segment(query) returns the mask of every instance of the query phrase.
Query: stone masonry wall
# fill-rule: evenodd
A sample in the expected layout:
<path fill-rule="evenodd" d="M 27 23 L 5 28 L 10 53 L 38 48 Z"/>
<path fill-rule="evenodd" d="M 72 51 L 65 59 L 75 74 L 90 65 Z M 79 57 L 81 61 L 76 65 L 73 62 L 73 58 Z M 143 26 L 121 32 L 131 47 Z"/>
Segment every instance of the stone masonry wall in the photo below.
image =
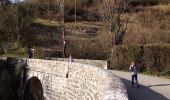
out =
<path fill-rule="evenodd" d="M 28 75 L 28 81 L 31 77 L 35 76 L 39 78 L 42 84 L 44 92 L 44 97 L 45 95 L 46 100 L 128 100 L 128 99 L 125 87 L 121 81 L 118 77 L 114 76 L 112 72 L 98 67 L 94 67 L 90 65 L 88 65 L 77 63 L 57 61 L 47 60 L 29 59 L 28 61 L 27 59 L 28 70 L 29 68 Z"/>
<path fill-rule="evenodd" d="M 100 67 L 106 69 L 108 68 L 107 60 L 95 60 L 81 59 L 74 59 L 74 62 L 78 63 L 85 64 L 93 66 Z M 46 58 L 49 59 L 59 61 L 63 61 L 63 59 L 64 58 Z M 67 58 L 65 58 L 64 61 L 68 62 L 70 60 Z"/>

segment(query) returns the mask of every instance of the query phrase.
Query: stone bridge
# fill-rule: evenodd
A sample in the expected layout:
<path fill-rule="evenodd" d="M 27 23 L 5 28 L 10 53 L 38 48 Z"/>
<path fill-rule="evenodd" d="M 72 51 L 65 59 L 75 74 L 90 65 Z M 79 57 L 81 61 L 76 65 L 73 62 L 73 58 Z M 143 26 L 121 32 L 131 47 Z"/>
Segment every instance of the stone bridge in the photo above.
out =
<path fill-rule="evenodd" d="M 34 98 L 38 98 L 39 97 L 35 95 L 43 95 L 43 97 L 36 100 L 128 100 L 128 98 L 124 84 L 123 84 L 119 78 L 114 75 L 111 71 L 98 67 L 86 64 L 81 64 L 81 63 L 61 61 L 51 60 L 28 59 L 27 58 L 26 62 L 26 72 L 24 77 L 26 77 L 23 87 L 24 87 L 23 92 L 24 90 L 24 100 L 30 100 L 30 95 L 36 97 Z M 27 93 L 31 91 L 34 92 L 37 88 L 41 88 L 43 90 L 40 90 L 36 93 Z M 40 85 L 39 86 L 35 86 L 33 87 L 29 85 L 35 81 L 36 85 Z"/>

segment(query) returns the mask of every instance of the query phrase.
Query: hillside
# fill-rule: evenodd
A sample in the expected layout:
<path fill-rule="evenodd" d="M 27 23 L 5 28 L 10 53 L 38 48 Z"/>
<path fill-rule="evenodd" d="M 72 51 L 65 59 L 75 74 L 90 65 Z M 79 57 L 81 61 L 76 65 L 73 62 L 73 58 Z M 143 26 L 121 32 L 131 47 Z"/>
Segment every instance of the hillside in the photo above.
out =
<path fill-rule="evenodd" d="M 94 7 L 96 1 L 91 2 L 91 4 L 89 0 L 89 3 L 85 3 L 91 5 L 85 6 L 81 8 L 81 5 L 77 6 L 77 24 L 74 23 L 74 11 L 70 10 L 70 13 L 67 15 L 65 24 L 66 26 L 67 53 L 67 57 L 71 53 L 78 58 L 106 59 L 107 59 L 107 55 L 109 51 L 111 45 L 110 43 L 109 32 L 108 29 L 110 28 L 98 19 L 94 19 L 94 16 L 98 15 Z M 163 0 L 158 2 L 157 0 L 141 1 L 132 0 L 131 3 L 130 11 L 123 14 L 124 18 L 129 18 L 129 27 L 128 31 L 123 39 L 123 44 L 140 44 L 163 43 L 170 43 L 170 4 L 167 0 Z M 0 28 L 0 33 L 1 47 L 4 43 L 10 45 L 5 47 L 10 56 L 12 52 L 16 53 L 22 51 L 21 55 L 25 55 L 27 47 L 34 47 L 39 49 L 37 50 L 43 49 L 40 51 L 46 51 L 47 56 L 53 56 L 62 57 L 61 53 L 63 48 L 62 39 L 62 34 L 61 23 L 58 22 L 55 16 L 57 14 L 49 13 L 43 9 L 43 5 L 45 7 L 48 2 L 40 3 L 38 6 L 35 1 L 31 5 L 32 8 L 36 4 L 39 10 L 35 13 L 36 8 L 32 10 L 34 13 L 33 21 L 28 21 L 32 24 L 23 29 L 22 38 L 22 43 L 20 44 L 17 43 L 15 46 L 10 46 L 14 43 L 9 43 L 3 42 L 7 37 L 5 34 L 4 28 Z M 78 2 L 78 4 L 85 4 L 82 2 Z M 67 9 L 68 8 L 74 5 L 68 5 Z M 73 21 L 66 21 L 70 19 Z M 55 6 L 55 2 L 54 4 L 51 6 Z M 49 11 L 54 11 L 53 9 Z M 82 54 L 78 53 L 81 52 Z M 74 9 L 74 7 L 71 8 Z M 19 49 L 24 48 L 25 49 Z M 96 56 L 99 55 L 101 56 Z"/>

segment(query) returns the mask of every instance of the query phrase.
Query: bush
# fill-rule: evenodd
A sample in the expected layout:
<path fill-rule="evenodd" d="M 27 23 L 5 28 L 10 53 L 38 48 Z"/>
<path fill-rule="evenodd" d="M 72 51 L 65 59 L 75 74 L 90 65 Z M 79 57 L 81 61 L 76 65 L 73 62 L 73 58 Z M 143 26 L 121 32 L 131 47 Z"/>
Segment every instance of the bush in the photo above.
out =
<path fill-rule="evenodd" d="M 112 51 L 112 55 L 111 53 L 112 56 L 110 57 L 111 67 L 109 68 L 113 69 L 124 70 L 128 70 L 129 66 L 130 63 L 134 61 L 139 63 L 137 63 L 139 67 L 140 72 L 141 71 L 144 71 L 145 67 L 144 69 L 143 58 L 144 53 L 143 51 L 143 47 L 140 45 L 125 45 L 123 46 L 119 46 L 115 47 Z"/>
<path fill-rule="evenodd" d="M 132 0 L 130 1 L 131 5 L 135 6 L 140 5 L 145 5 L 143 6 L 148 5 L 155 5 L 159 3 L 159 0 Z"/>
<path fill-rule="evenodd" d="M 36 47 L 34 49 L 34 58 L 41 59 L 45 59 L 47 56 L 44 50 L 42 49 L 44 48 Z"/>
<path fill-rule="evenodd" d="M 20 88 L 21 83 L 20 85 L 21 82 L 22 72 L 18 73 L 19 70 L 22 71 L 21 66 L 16 66 L 17 64 L 17 59 L 15 58 L 7 58 L 7 61 L 0 61 L 0 94 L 1 100 L 19 100 L 19 98 L 20 94 L 18 94 L 22 91 L 20 91 L 21 87 Z"/>
<path fill-rule="evenodd" d="M 3 55 L 5 53 L 4 49 L 0 48 L 0 55 Z"/>
<path fill-rule="evenodd" d="M 63 53 L 62 50 L 56 50 L 44 49 L 40 47 L 34 47 L 34 58 L 39 59 L 45 59 L 49 57 L 55 57 L 62 58 L 63 57 Z"/>
<path fill-rule="evenodd" d="M 168 74 L 170 75 L 169 71 L 170 73 L 170 44 L 153 44 L 151 45 L 146 45 L 144 48 L 145 55 L 144 56 L 145 62 L 145 66 L 147 66 L 147 71 L 152 74 L 161 75 Z"/>
<path fill-rule="evenodd" d="M 66 53 L 66 54 L 68 58 L 71 53 L 73 57 L 77 59 L 92 59 L 97 60 L 95 59 L 102 60 L 104 59 L 104 60 L 108 58 L 108 54 L 107 52 L 103 52 L 101 44 L 98 43 L 94 40 L 81 40 L 77 39 L 75 40 L 71 40 L 67 41 Z"/>
<path fill-rule="evenodd" d="M 137 64 L 139 71 L 140 72 L 147 72 L 156 75 L 169 75 L 170 77 L 170 44 L 151 44 L 149 45 L 143 45 L 145 46 L 139 45 L 130 45 L 118 46 L 113 49 L 110 59 L 111 64 L 110 69 L 127 70 L 128 70 L 129 66 L 132 61 L 135 61 Z"/>
<path fill-rule="evenodd" d="M 6 54 L 5 53 L 5 48 L 3 44 L 2 43 L 1 41 L 0 46 L 0 55 Z"/>

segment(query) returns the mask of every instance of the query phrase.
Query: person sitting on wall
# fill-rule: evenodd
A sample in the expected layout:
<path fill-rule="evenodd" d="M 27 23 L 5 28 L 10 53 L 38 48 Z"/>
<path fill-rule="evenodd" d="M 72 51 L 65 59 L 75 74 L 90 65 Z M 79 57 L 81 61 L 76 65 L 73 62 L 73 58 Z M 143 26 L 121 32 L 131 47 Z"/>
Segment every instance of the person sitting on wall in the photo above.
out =
<path fill-rule="evenodd" d="M 71 53 L 69 57 L 69 62 L 74 62 L 74 59 L 71 55 Z"/>
<path fill-rule="evenodd" d="M 132 81 L 131 79 L 132 83 L 131 88 L 133 86 L 136 81 L 137 87 L 138 89 L 139 87 L 137 73 L 138 75 L 138 71 L 137 68 L 134 62 L 132 62 L 131 66 L 130 64 L 129 70 L 131 73 Z"/>

